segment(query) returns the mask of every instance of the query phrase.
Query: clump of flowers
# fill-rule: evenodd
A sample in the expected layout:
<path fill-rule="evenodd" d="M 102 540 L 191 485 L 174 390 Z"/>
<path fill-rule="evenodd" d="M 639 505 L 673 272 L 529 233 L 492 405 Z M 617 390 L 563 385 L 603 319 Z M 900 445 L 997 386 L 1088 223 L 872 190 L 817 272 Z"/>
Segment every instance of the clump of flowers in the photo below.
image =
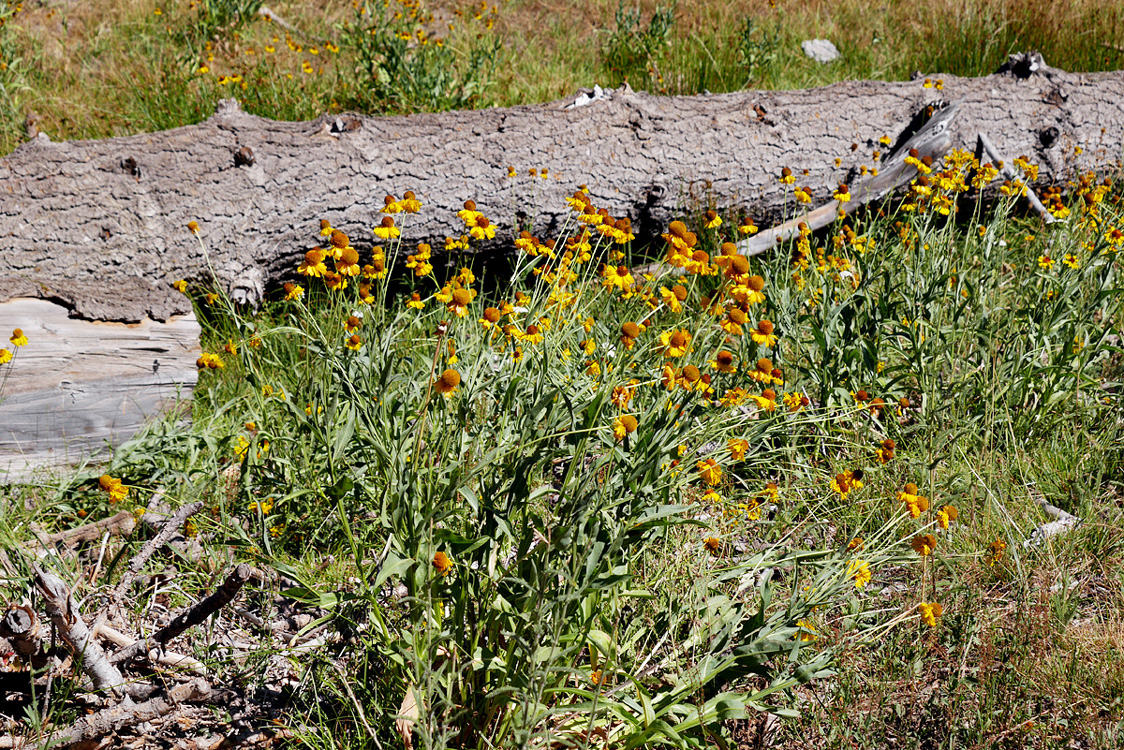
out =
<path fill-rule="evenodd" d="M 209 369 L 214 370 L 224 368 L 225 364 L 218 354 L 204 352 L 196 361 L 197 368 L 200 370 Z"/>
<path fill-rule="evenodd" d="M 845 471 L 836 475 L 832 480 L 830 485 L 832 490 L 838 494 L 841 499 L 845 499 L 851 492 L 862 488 L 863 484 L 862 479 L 865 473 L 860 469 L 854 469 Z"/>

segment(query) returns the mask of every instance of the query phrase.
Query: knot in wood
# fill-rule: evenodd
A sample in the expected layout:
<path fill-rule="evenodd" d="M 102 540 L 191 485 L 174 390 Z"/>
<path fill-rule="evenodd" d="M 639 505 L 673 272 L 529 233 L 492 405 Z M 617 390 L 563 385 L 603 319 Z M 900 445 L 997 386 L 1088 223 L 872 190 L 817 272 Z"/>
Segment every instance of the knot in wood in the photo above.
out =
<path fill-rule="evenodd" d="M 247 146 L 241 146 L 234 154 L 234 161 L 236 166 L 244 167 L 245 166 L 252 166 L 255 162 L 255 156 L 251 148 Z"/>

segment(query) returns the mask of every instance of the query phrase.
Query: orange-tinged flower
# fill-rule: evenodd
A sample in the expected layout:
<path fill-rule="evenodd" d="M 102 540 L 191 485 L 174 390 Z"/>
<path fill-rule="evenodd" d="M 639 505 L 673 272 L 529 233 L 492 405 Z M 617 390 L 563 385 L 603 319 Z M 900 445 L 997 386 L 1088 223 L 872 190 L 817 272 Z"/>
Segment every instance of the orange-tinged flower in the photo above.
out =
<path fill-rule="evenodd" d="M 943 615 L 943 608 L 941 604 L 937 603 L 926 603 L 922 602 L 918 606 L 922 622 L 930 627 L 935 627 L 938 619 Z"/>
<path fill-rule="evenodd" d="M 711 536 L 704 539 L 703 546 L 706 551 L 713 555 L 717 555 L 721 548 L 721 543 L 718 538 Z"/>
<path fill-rule="evenodd" d="M 718 485 L 721 481 L 723 473 L 721 468 L 714 459 L 707 459 L 702 461 L 697 461 L 697 469 L 701 479 L 709 485 L 714 486 Z"/>
<path fill-rule="evenodd" d="M 304 260 L 298 268 L 298 272 L 303 275 L 311 277 L 322 277 L 328 272 L 324 262 L 325 258 L 324 252 L 318 248 L 306 251 Z"/>
<path fill-rule="evenodd" d="M 9 339 L 10 343 L 15 347 L 21 347 L 28 344 L 28 340 L 21 328 L 15 328 Z"/>
<path fill-rule="evenodd" d="M 223 360 L 216 354 L 204 352 L 197 360 L 197 368 L 201 370 L 206 369 L 220 369 L 225 366 Z"/>
<path fill-rule="evenodd" d="M 761 319 L 756 328 L 750 332 L 752 340 L 759 345 L 771 348 L 776 347 L 777 338 L 774 334 L 774 326 L 772 322 L 766 319 Z"/>
<path fill-rule="evenodd" d="M 468 306 L 476 296 L 476 291 L 471 289 L 458 288 L 451 291 L 451 296 L 446 303 L 447 309 L 458 317 L 462 318 L 467 316 L 469 311 Z"/>
<path fill-rule="evenodd" d="M 454 393 L 461 381 L 461 376 L 456 370 L 451 368 L 445 370 L 437 379 L 434 384 L 437 391 L 447 397 Z"/>
<path fill-rule="evenodd" d="M 770 413 L 775 411 L 777 406 L 776 399 L 776 392 L 766 387 L 760 395 L 751 395 L 750 397 L 757 405 L 761 410 Z"/>
<path fill-rule="evenodd" d="M 730 439 L 728 442 L 728 447 L 732 461 L 743 461 L 746 453 L 749 447 L 749 443 L 746 439 Z"/>
<path fill-rule="evenodd" d="M 660 335 L 660 342 L 667 356 L 676 358 L 685 356 L 690 349 L 691 335 L 687 330 L 680 329 L 665 332 Z"/>
<path fill-rule="evenodd" d="M 732 352 L 725 350 L 721 350 L 715 355 L 715 359 L 711 363 L 712 367 L 723 373 L 732 373 L 736 371 L 735 356 Z"/>
<path fill-rule="evenodd" d="M 13 357 L 13 353 L 6 348 L 0 348 L 0 365 L 5 364 L 11 361 Z"/>
<path fill-rule="evenodd" d="M 628 414 L 623 414 L 614 419 L 613 424 L 613 431 L 615 439 L 619 442 L 624 439 L 626 435 L 630 434 L 636 430 L 638 426 L 638 422 L 635 416 Z"/>
<path fill-rule="evenodd" d="M 1002 557 L 1007 545 L 1002 539 L 997 539 L 990 544 L 986 558 L 986 561 L 989 566 L 994 566 Z"/>
<path fill-rule="evenodd" d="M 755 369 L 749 372 L 749 377 L 758 382 L 768 385 L 774 382 L 773 370 L 774 370 L 772 361 L 767 358 L 760 358 L 757 362 Z"/>
<path fill-rule="evenodd" d="M 849 562 L 847 570 L 847 577 L 853 579 L 856 588 L 863 588 L 871 581 L 872 577 L 868 562 L 862 559 L 854 559 Z"/>
<path fill-rule="evenodd" d="M 102 490 L 108 494 L 111 503 L 115 503 L 120 502 L 126 499 L 128 495 L 128 488 L 124 487 L 121 480 L 113 477 L 107 474 L 103 474 L 99 479 L 99 485 Z"/>
<path fill-rule="evenodd" d="M 380 225 L 373 230 L 374 234 L 380 238 L 386 240 L 400 237 L 400 231 L 396 226 L 392 216 L 384 216 Z"/>
<path fill-rule="evenodd" d="M 948 529 L 951 522 L 954 522 L 958 516 L 958 511 L 956 507 L 951 505 L 945 505 L 936 513 L 938 523 L 942 529 Z"/>
<path fill-rule="evenodd" d="M 487 330 L 489 330 L 498 324 L 502 318 L 502 314 L 498 308 L 492 307 L 487 307 L 483 312 L 483 317 L 478 322 Z"/>
<path fill-rule="evenodd" d="M 920 514 L 928 510 L 929 506 L 929 502 L 926 497 L 919 495 L 919 491 L 916 485 L 912 483 L 907 483 L 902 491 L 898 493 L 898 499 L 905 504 L 910 513 L 911 517 L 918 518 Z"/>
<path fill-rule="evenodd" d="M 353 248 L 349 246 L 342 249 L 340 253 L 340 257 L 336 260 L 336 272 L 345 276 L 357 276 L 360 272 L 359 259 L 357 251 Z"/>
<path fill-rule="evenodd" d="M 421 210 L 422 205 L 413 191 L 407 190 L 404 194 L 403 200 L 399 202 L 403 211 L 411 214 L 416 213 Z"/>
<path fill-rule="evenodd" d="M 833 478 L 830 485 L 832 490 L 839 494 L 842 498 L 846 498 L 850 492 L 860 489 L 864 486 L 861 480 L 864 475 L 861 469 L 848 470 L 838 474 Z"/>
<path fill-rule="evenodd" d="M 450 558 L 443 551 L 439 551 L 433 556 L 432 565 L 440 576 L 446 576 L 452 571 L 454 564 Z"/>
<path fill-rule="evenodd" d="M 915 552 L 923 557 L 929 555 L 935 550 L 936 542 L 936 538 L 931 534 L 925 534 L 914 537 L 910 543 Z"/>

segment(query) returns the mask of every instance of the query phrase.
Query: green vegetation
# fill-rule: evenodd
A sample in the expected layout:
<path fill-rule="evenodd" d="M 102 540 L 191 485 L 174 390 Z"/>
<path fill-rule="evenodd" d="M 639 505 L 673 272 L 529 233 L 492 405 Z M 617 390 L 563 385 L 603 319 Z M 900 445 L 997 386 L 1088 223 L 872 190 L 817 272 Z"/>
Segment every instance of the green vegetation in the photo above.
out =
<path fill-rule="evenodd" d="M 21 504 L 4 516 L 4 535 L 15 540 L 31 523 L 51 530 L 165 493 L 174 506 L 201 499 L 209 511 L 192 524 L 213 570 L 227 551 L 287 576 L 284 597 L 348 639 L 349 647 L 310 653 L 292 666 L 302 675 L 293 725 L 310 745 L 366 747 L 370 731 L 387 738 L 403 713 L 423 747 L 524 747 L 543 743 L 704 746 L 743 735 L 761 710 L 789 719 L 781 731 L 826 742 L 975 745 L 1000 735 L 1048 747 L 1057 736 L 1113 746 L 1123 664 L 1109 634 L 1119 633 L 1121 572 L 1120 274 L 1121 194 L 1091 177 L 1071 186 L 1071 202 L 1049 198 L 1059 224 L 1034 229 L 1013 218 L 1020 185 L 996 211 L 951 222 L 943 213 L 964 185 L 996 175 L 957 151 L 932 178 L 896 206 L 841 222 L 823 242 L 801 236 L 786 253 L 748 260 L 730 242 L 753 230 L 751 221 L 709 213 L 692 228 L 674 221 L 665 236 L 669 273 L 657 278 L 632 276 L 628 223 L 607 218 L 576 192 L 573 222 L 552 245 L 523 234 L 515 275 L 491 298 L 471 267 L 438 279 L 425 246 L 393 268 L 417 200 L 390 198 L 377 234 L 387 244 L 363 259 L 342 229 L 322 226 L 323 249 L 309 251 L 282 298 L 255 314 L 235 309 L 221 294 L 191 289 L 208 330 L 190 429 L 166 422 L 118 449 L 110 466 L 41 483 L 33 510 Z M 1086 522 L 1061 538 L 1024 547 L 1041 496 Z M 215 672 L 265 681 L 268 668 L 199 653 Z M 467 244 L 488 238 L 495 228 L 470 201 L 460 213 Z M 1081 708 L 1048 703 L 1075 685 L 1086 686 Z M 26 582 L 19 576 L 6 584 L 15 599 Z"/>
<path fill-rule="evenodd" d="M 117 449 L 110 464 L 3 490 L 0 534 L 15 569 L 0 585 L 9 602 L 28 592 L 30 530 L 54 532 L 162 497 L 174 507 L 198 500 L 206 507 L 183 530 L 201 544 L 201 558 L 167 561 L 183 573 L 172 588 L 154 577 L 132 611 L 143 622 L 158 595 L 174 607 L 209 587 L 233 559 L 281 573 L 280 603 L 256 594 L 247 608 L 268 623 L 279 605 L 306 613 L 326 644 L 299 654 L 243 654 L 197 649 L 215 681 L 264 688 L 282 664 L 298 685 L 270 710 L 298 744 L 315 747 L 724 747 L 787 744 L 809 747 L 1118 747 L 1124 735 L 1124 498 L 1122 194 L 1112 176 L 1087 175 L 1046 195 L 1055 224 L 1023 219 L 1017 180 L 987 212 L 957 196 L 996 174 L 956 151 L 904 197 L 838 221 L 825 237 L 802 236 L 775 254 L 746 259 L 732 243 L 755 230 L 745 217 L 701 213 L 671 224 L 659 248 L 634 248 L 627 222 L 611 220 L 575 193 L 572 219 L 558 238 L 520 236 L 512 278 L 489 278 L 469 261 L 441 276 L 424 247 L 407 256 L 415 196 L 390 197 L 371 254 L 351 246 L 370 226 L 320 227 L 320 243 L 261 311 L 239 309 L 217 290 L 187 287 L 206 333 L 190 426 L 171 417 Z M 1108 7 L 1080 45 L 1065 31 L 1095 6 L 1038 9 L 1012 2 L 963 4 L 941 28 L 936 4 L 887 8 L 876 16 L 859 3 L 645 6 L 594 3 L 581 12 L 513 1 L 498 8 L 363 4 L 313 11 L 273 7 L 304 34 L 289 34 L 256 15 L 259 3 L 197 2 L 174 8 L 135 4 L 7 10 L 0 33 L 3 135 L 14 147 L 25 110 L 36 109 L 50 134 L 94 136 L 177 125 L 207 116 L 216 98 L 235 94 L 256 114 L 306 118 L 328 109 L 405 112 L 549 98 L 595 82 L 680 93 L 905 75 L 914 68 L 967 75 L 989 72 L 1011 51 L 1034 46 L 1063 69 L 1114 67 L 1121 10 Z M 484 195 L 461 211 L 464 251 L 496 232 L 484 214 L 502 211 Z M 1083 520 L 1066 534 L 1024 543 L 1044 517 L 1040 498 Z M 795 43 L 818 35 L 834 38 L 846 60 L 825 68 L 803 59 Z M 78 711 L 59 695 L 11 719 L 64 726 Z M 93 573 L 116 580 L 137 539 L 110 548 Z M 92 593 L 79 557 L 54 566 L 82 598 Z M 650 253 L 668 262 L 656 278 L 629 271 Z"/>

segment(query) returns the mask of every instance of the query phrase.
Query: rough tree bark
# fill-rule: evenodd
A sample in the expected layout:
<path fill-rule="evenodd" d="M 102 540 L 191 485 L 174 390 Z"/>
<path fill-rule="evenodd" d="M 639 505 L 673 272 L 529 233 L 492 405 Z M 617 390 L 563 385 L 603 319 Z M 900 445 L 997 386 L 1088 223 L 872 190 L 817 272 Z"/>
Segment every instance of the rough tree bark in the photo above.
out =
<path fill-rule="evenodd" d="M 382 118 L 344 115 L 297 123 L 277 122 L 247 115 L 230 99 L 206 122 L 165 132 L 99 141 L 52 142 L 40 137 L 0 161 L 0 237 L 0 300 L 16 296 L 50 297 L 88 319 L 136 321 L 147 316 L 162 320 L 188 311 L 187 301 L 168 286 L 173 279 L 217 276 L 237 299 L 254 300 L 268 284 L 292 272 L 304 250 L 313 244 L 321 217 L 349 233 L 357 247 L 369 246 L 384 194 L 414 190 L 425 205 L 422 213 L 402 221 L 406 248 L 460 233 L 454 211 L 469 197 L 506 230 L 529 220 L 543 237 L 557 233 L 568 212 L 563 198 L 584 183 L 597 205 L 631 219 L 638 236 L 655 235 L 686 205 L 708 203 L 718 208 L 744 206 L 763 227 L 781 216 L 784 200 L 776 175 L 787 165 L 820 200 L 872 158 L 882 135 L 901 140 L 924 107 L 939 101 L 962 102 L 951 132 L 953 147 L 973 148 L 978 132 L 986 132 L 1006 155 L 1026 155 L 1041 165 L 1040 182 L 1055 183 L 1080 170 L 1118 165 L 1124 145 L 1124 73 L 1072 74 L 1042 66 L 973 79 L 942 76 L 943 90 L 914 82 L 847 82 L 819 89 L 665 98 L 621 89 L 579 108 L 568 102 L 490 110 Z M 549 170 L 547 179 L 527 175 L 530 168 Z M 186 227 L 194 219 L 202 229 L 197 239 Z"/>

